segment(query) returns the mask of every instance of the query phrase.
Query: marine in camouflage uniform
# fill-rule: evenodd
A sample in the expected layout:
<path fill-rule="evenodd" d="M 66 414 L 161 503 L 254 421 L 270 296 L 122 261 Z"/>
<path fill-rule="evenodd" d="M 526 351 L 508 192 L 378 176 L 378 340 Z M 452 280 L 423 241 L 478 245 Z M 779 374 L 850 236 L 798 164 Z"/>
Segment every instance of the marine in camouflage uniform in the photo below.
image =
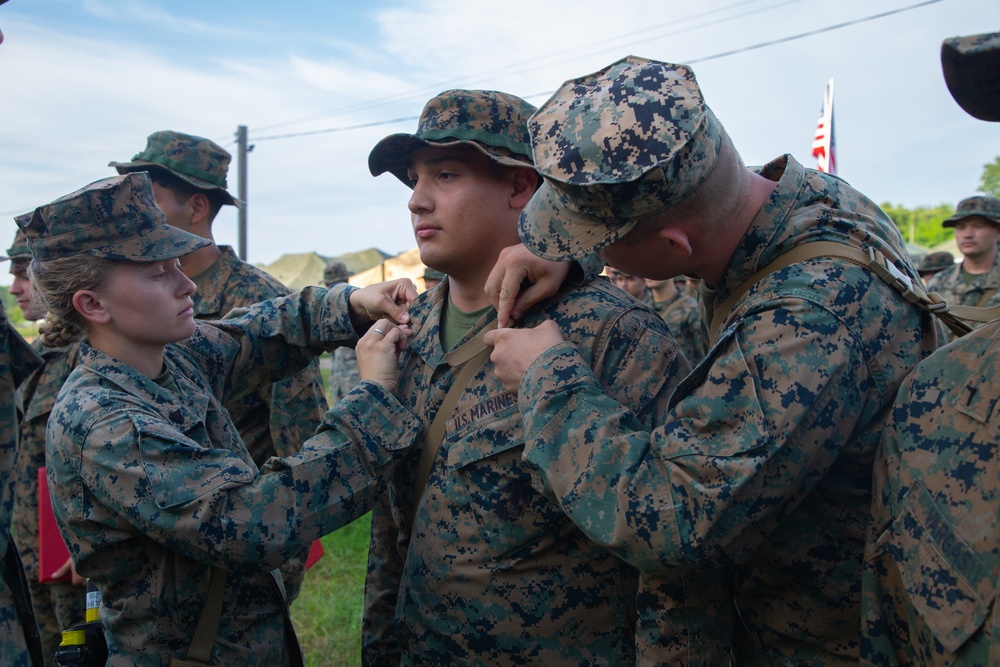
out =
<path fill-rule="evenodd" d="M 714 587 L 708 577 L 682 591 L 691 602 L 719 601 L 710 614 L 661 613 L 662 640 L 639 656 L 647 664 L 762 664 L 843 665 L 858 664 L 862 543 L 869 514 L 873 458 L 896 388 L 909 370 L 938 346 L 935 323 L 868 270 L 833 258 L 818 258 L 789 265 L 754 284 L 727 314 L 706 356 L 671 396 L 669 416 L 650 430 L 605 391 L 574 345 L 541 341 L 532 350 L 530 338 L 516 331 L 497 331 L 493 359 L 506 384 L 519 381 L 518 402 L 524 420 L 525 460 L 586 534 L 651 576 L 684 565 L 718 573 Z M 785 154 L 756 171 L 746 169 L 686 66 L 629 57 L 587 77 L 567 82 L 531 119 L 534 159 L 546 182 L 521 214 L 521 238 L 533 253 L 559 261 L 598 251 L 606 262 L 655 280 L 693 271 L 708 284 L 706 310 L 711 313 L 744 281 L 786 251 L 820 238 L 854 246 L 891 249 L 900 260 L 896 268 L 917 279 L 896 228 L 875 204 L 837 178 L 805 168 Z M 640 601 L 640 638 L 658 611 Z M 538 355 L 521 378 L 513 369 L 532 361 L 523 351 Z M 720 194 L 729 215 L 717 211 Z"/>
<path fill-rule="evenodd" d="M 991 227 L 982 231 L 986 238 L 977 242 L 977 248 L 987 241 L 992 241 L 990 249 L 983 251 L 983 257 L 977 257 L 981 263 L 984 258 L 988 264 L 992 256 L 991 266 L 985 272 L 972 274 L 967 270 L 971 258 L 960 242 L 959 248 L 966 257 L 963 261 L 937 273 L 927 281 L 928 291 L 938 292 L 948 304 L 981 307 L 992 307 L 1000 304 L 1000 253 L 996 247 L 1000 239 L 1000 199 L 984 196 L 973 196 L 959 202 L 956 212 L 942 223 L 944 227 L 964 226 L 985 223 Z M 956 230 L 956 240 L 961 236 L 963 232 Z"/>
<path fill-rule="evenodd" d="M 651 305 L 664 320 L 671 332 L 677 340 L 685 356 L 693 366 L 707 353 L 707 333 L 705 324 L 700 311 L 697 299 L 676 287 L 672 278 L 661 281 L 645 281 L 651 296 Z M 658 292 L 669 291 L 672 285 L 673 295 L 657 300 Z M 659 287 L 659 283 L 664 283 L 663 288 Z"/>
<path fill-rule="evenodd" d="M 417 478 L 416 452 L 410 465 L 401 465 L 373 511 L 362 643 L 363 664 L 369 665 L 634 665 L 634 599 L 638 572 L 585 537 L 522 462 L 524 435 L 515 395 L 504 390 L 487 358 L 462 391 L 424 485 Z M 447 282 L 421 294 L 410 310 L 414 335 L 400 358 L 399 400 L 414 412 L 435 419 L 449 390 L 469 361 L 477 335 L 497 318 L 485 297 L 481 285 L 504 242 L 476 231 L 509 225 L 510 243 L 516 240 L 517 201 L 531 196 L 537 176 L 530 162 L 526 120 L 534 108 L 517 97 L 492 91 L 447 91 L 427 102 L 415 133 L 388 136 L 373 149 L 368 162 L 374 176 L 389 170 L 415 191 L 410 202 L 421 260 L 448 274 Z M 633 410 L 637 420 L 648 425 L 662 417 L 669 394 L 688 367 L 662 322 L 651 311 L 600 279 L 569 287 L 525 315 L 525 325 L 552 319 L 567 331 L 606 391 Z M 454 319 L 461 289 L 486 301 L 483 309 L 462 308 L 469 327 L 451 348 L 441 341 L 449 320 Z M 474 179 L 479 183 L 461 192 L 480 208 L 456 214 L 436 185 Z M 489 210 L 498 200 L 472 194 L 513 182 L 511 209 Z M 463 238 L 477 244 L 475 257 L 453 237 L 465 225 L 476 227 Z M 522 191 L 509 168 L 525 174 Z M 437 230 L 433 239 L 418 231 L 428 226 Z M 424 149 L 435 151 L 428 158 L 414 157 Z M 493 261 L 480 261 L 493 251 Z"/>
<path fill-rule="evenodd" d="M 997 515 L 1000 504 L 1000 415 L 997 398 L 1000 394 L 1000 321 L 995 321 L 940 350 L 916 367 L 900 389 L 876 460 L 872 528 L 865 557 L 863 664 L 881 667 L 892 665 L 995 665 L 1000 659 L 1000 643 L 996 637 L 998 582 L 1000 575 L 1000 532 Z"/>
<path fill-rule="evenodd" d="M 230 154 L 211 140 L 172 131 L 160 131 L 149 135 L 146 148 L 127 163 L 110 162 L 120 174 L 147 170 L 153 180 L 158 205 L 166 211 L 169 224 L 212 240 L 211 223 L 214 213 L 196 227 L 188 215 L 193 199 L 179 212 L 173 188 L 180 187 L 183 194 L 200 193 L 211 198 L 213 211 L 222 205 L 243 205 L 226 190 Z M 272 384 L 267 384 L 225 405 L 255 462 L 260 468 L 271 456 L 287 456 L 297 452 L 304 441 L 313 435 L 328 407 L 318 360 L 314 360 L 299 373 Z M 195 261 L 193 257 L 184 258 L 185 272 L 197 285 L 193 298 L 196 319 L 211 320 L 223 318 L 230 312 L 290 292 L 279 281 L 260 269 L 238 258 L 231 247 L 215 245 L 197 251 L 210 254 Z M 299 554 L 283 569 L 289 599 L 294 601 L 302 584 L 306 554 Z"/>
<path fill-rule="evenodd" d="M 360 381 L 356 354 L 355 350 L 347 346 L 337 347 L 331 355 L 331 370 L 329 378 L 331 399 L 334 404 L 348 394 Z M 336 261 L 329 264 L 324 271 L 324 282 L 327 287 L 337 284 L 346 283 L 351 275 L 344 262 Z"/>
<path fill-rule="evenodd" d="M 164 348 L 164 375 L 154 380 L 85 342 L 81 346 L 79 363 L 60 393 L 48 425 L 47 462 L 55 512 L 78 572 L 97 583 L 103 598 L 100 617 L 110 647 L 109 665 L 164 665 L 186 653 L 205 603 L 213 565 L 227 569 L 222 616 L 215 639 L 210 664 L 280 665 L 295 635 L 286 629 L 287 610 L 278 581 L 270 572 L 318 538 L 368 512 L 394 454 L 412 444 L 421 424 L 378 383 L 364 382 L 325 418 L 321 430 L 294 455 L 272 458 L 259 471 L 222 404 L 306 365 L 317 353 L 356 338 L 347 301 L 352 289 L 308 288 L 300 293 L 263 302 L 239 316 L 212 323 L 197 323 L 194 336 Z M 84 252 L 131 261 L 169 259 L 203 246 L 204 240 L 163 224 L 162 213 L 155 207 L 146 174 L 132 174 L 99 182 L 38 209 L 25 229 L 36 263 Z"/>
<path fill-rule="evenodd" d="M 41 358 L 42 366 L 33 372 L 18 388 L 18 400 L 23 412 L 18 428 L 18 454 L 15 475 L 14 503 L 11 521 L 11 535 L 21 556 L 36 620 L 47 660 L 51 663 L 62 639 L 61 632 L 85 621 L 85 589 L 68 581 L 40 583 L 38 540 L 38 470 L 45 465 L 45 428 L 52 406 L 63 383 L 75 365 L 78 346 L 56 349 L 45 347 L 37 338 L 31 346 Z M 12 264 L 10 272 L 25 283 L 18 297 L 32 298 L 26 264 L 32 259 L 23 231 L 18 228 L 12 245 L 6 253 Z M 42 307 L 26 304 L 25 318 L 34 320 L 45 313 Z M 31 217 L 29 213 L 22 217 L 25 222 Z"/>
<path fill-rule="evenodd" d="M 1000 576 L 1000 458 L 997 453 L 1000 442 L 1000 321 L 994 321 L 948 345 L 917 366 L 900 389 L 876 460 L 872 524 L 866 549 L 863 601 L 862 664 L 880 667 L 898 665 L 984 666 L 1000 664 L 1000 642 L 998 638 L 998 580 Z M 942 45 L 942 66 L 952 96 L 970 115 L 1000 123 L 1000 32 L 947 39 Z"/>
<path fill-rule="evenodd" d="M 15 544 L 10 538 L 10 528 L 15 494 L 15 462 L 18 455 L 18 414 L 15 393 L 17 386 L 41 363 L 37 356 L 9 323 L 0 303 L 0 394 L 3 398 L 0 411 L 0 664 L 13 667 L 40 667 L 44 664 L 40 639 L 33 615 L 27 584 Z"/>

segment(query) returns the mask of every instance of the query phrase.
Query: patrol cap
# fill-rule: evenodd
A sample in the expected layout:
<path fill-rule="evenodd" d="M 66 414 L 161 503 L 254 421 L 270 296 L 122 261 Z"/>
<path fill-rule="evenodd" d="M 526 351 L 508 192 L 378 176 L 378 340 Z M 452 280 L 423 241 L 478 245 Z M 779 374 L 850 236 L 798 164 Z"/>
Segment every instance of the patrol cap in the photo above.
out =
<path fill-rule="evenodd" d="M 347 281 L 351 275 L 345 263 L 341 261 L 335 261 L 330 263 L 324 268 L 323 278 L 324 282 L 328 285 Z"/>
<path fill-rule="evenodd" d="M 377 176 L 388 171 L 409 187 L 413 187 L 407 173 L 413 153 L 428 146 L 453 147 L 465 145 L 473 147 L 495 162 L 504 166 L 533 168 L 527 122 L 536 107 L 518 97 L 502 92 L 486 90 L 449 90 L 441 93 L 427 102 L 419 118 L 417 131 L 413 134 L 399 133 L 386 136 L 371 151 L 368 160 L 371 175 Z"/>
<path fill-rule="evenodd" d="M 946 84 L 952 96 L 962 109 L 974 117 L 986 121 L 1000 121 L 1000 32 L 990 33 L 946 39 L 942 44 L 941 51 L 942 69 Z"/>
<path fill-rule="evenodd" d="M 578 258 L 605 247 L 626 235 L 639 220 L 670 208 L 700 186 L 714 168 L 722 144 L 723 132 L 720 124 L 704 101 L 693 71 L 686 66 L 629 56 L 595 73 L 566 82 L 531 118 L 530 127 L 535 165 L 545 182 L 522 212 L 519 223 L 520 238 L 531 251 L 542 257 L 556 261 Z"/>
<path fill-rule="evenodd" d="M 954 227 L 959 220 L 973 216 L 981 216 L 989 219 L 992 223 L 1000 225 L 1000 202 L 997 198 L 985 196 L 974 196 L 961 200 L 958 205 L 956 212 L 942 223 L 943 227 Z"/>
<path fill-rule="evenodd" d="M 19 259 L 31 259 L 32 255 L 25 235 L 20 226 L 30 220 L 32 213 L 26 213 L 15 217 L 15 221 L 18 225 L 12 245 L 6 252 L 6 256 L 0 257 L 0 261 Z"/>
<path fill-rule="evenodd" d="M 209 139 L 173 131 L 157 131 L 148 136 L 146 150 L 135 155 L 130 162 L 110 162 L 108 166 L 115 167 L 119 174 L 137 171 L 163 170 L 199 189 L 219 192 L 224 203 L 243 208 L 243 202 L 232 196 L 227 190 L 227 175 L 231 157 L 230 153 Z"/>
<path fill-rule="evenodd" d="M 927 254 L 922 259 L 917 269 L 920 272 L 937 272 L 954 266 L 954 257 L 950 252 L 944 251 L 940 251 Z"/>
<path fill-rule="evenodd" d="M 167 225 L 164 214 L 156 205 L 148 172 L 137 172 L 103 179 L 36 209 L 27 221 L 17 220 L 24 233 L 34 259 L 40 261 L 86 254 L 118 261 L 153 262 L 179 257 L 211 244 L 211 241 Z"/>
<path fill-rule="evenodd" d="M 440 281 L 444 279 L 446 275 L 442 272 L 429 267 L 425 267 L 422 277 L 425 280 L 435 280 Z"/>

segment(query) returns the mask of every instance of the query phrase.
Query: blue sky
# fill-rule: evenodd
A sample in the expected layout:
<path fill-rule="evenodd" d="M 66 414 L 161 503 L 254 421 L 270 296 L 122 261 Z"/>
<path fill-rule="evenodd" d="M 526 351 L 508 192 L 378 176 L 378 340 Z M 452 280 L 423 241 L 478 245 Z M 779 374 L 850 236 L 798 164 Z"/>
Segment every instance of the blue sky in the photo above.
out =
<path fill-rule="evenodd" d="M 409 191 L 390 175 L 374 178 L 367 173 L 367 153 L 383 135 L 415 129 L 416 121 L 385 122 L 417 116 L 426 100 L 441 90 L 457 87 L 498 89 L 517 94 L 538 105 L 565 80 L 587 74 L 629 54 L 692 64 L 707 99 L 749 164 L 759 164 L 787 151 L 812 167 L 811 142 L 827 78 L 834 77 L 839 174 L 874 200 L 910 206 L 952 204 L 976 191 L 983 165 L 1000 155 L 1000 126 L 971 119 L 952 101 L 941 76 L 939 55 L 942 38 L 1000 30 L 1000 3 L 993 0 L 943 0 L 876 19 L 868 17 L 911 7 L 920 0 L 704 0 L 700 2 L 629 0 L 506 0 L 498 12 L 487 3 L 458 0 L 261 2 L 257 0 L 11 0 L 0 7 L 0 25 L 6 38 L 0 50 L 0 245 L 14 236 L 12 217 L 114 172 L 106 163 L 125 160 L 144 148 L 147 134 L 169 128 L 208 137 L 235 151 L 235 127 L 247 124 L 254 149 L 249 158 L 249 261 L 268 264 L 286 253 L 315 251 L 328 256 L 375 246 L 392 254 L 414 247 L 406 204 Z M 217 241 L 236 244 L 236 214 L 225 209 L 215 223 Z M 769 41 L 776 44 L 718 57 Z M 230 172 L 230 190 L 236 191 L 236 167 Z"/>

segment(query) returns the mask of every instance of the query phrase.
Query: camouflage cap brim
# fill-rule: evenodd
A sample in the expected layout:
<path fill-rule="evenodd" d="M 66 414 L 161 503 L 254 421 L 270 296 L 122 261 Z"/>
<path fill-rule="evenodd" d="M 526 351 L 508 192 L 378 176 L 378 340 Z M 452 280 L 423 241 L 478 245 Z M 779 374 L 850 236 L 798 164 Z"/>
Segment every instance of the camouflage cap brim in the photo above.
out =
<path fill-rule="evenodd" d="M 407 174 L 414 153 L 427 147 L 448 148 L 463 146 L 472 147 L 493 161 L 503 166 L 535 168 L 533 164 L 526 157 L 522 157 L 503 147 L 488 146 L 472 140 L 456 140 L 430 141 L 412 134 L 398 133 L 384 138 L 372 150 L 368 159 L 369 172 L 375 177 L 389 171 L 404 184 L 412 189 L 412 184 Z"/>
<path fill-rule="evenodd" d="M 985 218 L 1000 226 L 1000 199 L 986 196 L 973 196 L 960 201 L 954 214 L 942 222 L 942 226 L 946 228 L 955 226 L 958 221 L 970 217 L 976 216 Z"/>
<path fill-rule="evenodd" d="M 158 170 L 168 173 L 201 190 L 208 190 L 220 193 L 224 204 L 232 205 L 241 209 L 245 206 L 244 202 L 235 197 L 225 189 L 202 179 L 182 173 L 160 163 L 142 160 L 135 160 L 131 162 L 109 162 L 108 167 L 114 167 L 119 174 L 123 174 L 135 172 L 154 172 Z"/>
<path fill-rule="evenodd" d="M 541 186 L 522 211 L 519 218 L 518 229 L 522 243 L 534 254 L 551 261 L 565 261 L 576 260 L 602 249 L 622 238 L 636 226 L 637 220 L 622 222 L 601 217 L 594 217 L 579 214 L 567 207 L 567 203 L 572 197 L 564 184 L 545 180 Z"/>
<path fill-rule="evenodd" d="M 18 226 L 12 246 L 6 252 L 6 256 L 0 257 L 0 261 L 19 259 L 26 259 L 30 260 L 32 256 L 26 236 L 20 227 L 31 219 L 32 212 L 16 215 L 15 220 Z"/>
<path fill-rule="evenodd" d="M 45 240 L 45 251 L 39 259 L 45 260 L 55 258 L 86 254 L 117 261 L 152 262 L 172 259 L 187 255 L 201 248 L 211 245 L 211 241 L 163 223 L 151 229 L 136 230 L 135 235 L 120 242 L 94 247 L 81 248 L 79 239 L 90 232 L 86 229 L 74 230 L 57 236 L 48 236 Z"/>
<path fill-rule="evenodd" d="M 30 218 L 20 216 L 15 220 L 26 237 L 33 259 L 41 262 L 86 254 L 121 261 L 149 262 L 166 260 L 189 254 L 212 243 L 209 239 L 202 238 L 167 224 L 164 213 L 156 205 L 148 172 L 131 172 L 123 175 L 102 179 L 35 209 Z"/>

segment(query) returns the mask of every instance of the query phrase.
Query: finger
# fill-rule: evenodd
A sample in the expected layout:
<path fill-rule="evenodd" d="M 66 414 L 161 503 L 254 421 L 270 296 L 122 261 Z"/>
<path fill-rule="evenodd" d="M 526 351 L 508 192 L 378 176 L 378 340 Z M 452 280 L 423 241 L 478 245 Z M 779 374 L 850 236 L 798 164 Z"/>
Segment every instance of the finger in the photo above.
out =
<path fill-rule="evenodd" d="M 61 579 L 65 577 L 71 573 L 72 563 L 71 559 L 67 559 L 65 563 L 52 573 L 51 576 L 54 579 Z"/>
<path fill-rule="evenodd" d="M 537 282 L 528 284 L 517 295 L 516 301 L 512 302 L 512 308 L 511 317 L 516 320 L 520 318 L 523 313 L 528 311 L 538 303 L 552 295 L 556 290 L 553 289 L 552 281 L 545 277 Z"/>
<path fill-rule="evenodd" d="M 517 308 L 518 298 L 521 288 L 527 276 L 526 268 L 518 266 L 509 269 L 504 273 L 498 294 L 498 327 L 508 327 L 512 319 L 517 319 L 524 310 Z"/>

